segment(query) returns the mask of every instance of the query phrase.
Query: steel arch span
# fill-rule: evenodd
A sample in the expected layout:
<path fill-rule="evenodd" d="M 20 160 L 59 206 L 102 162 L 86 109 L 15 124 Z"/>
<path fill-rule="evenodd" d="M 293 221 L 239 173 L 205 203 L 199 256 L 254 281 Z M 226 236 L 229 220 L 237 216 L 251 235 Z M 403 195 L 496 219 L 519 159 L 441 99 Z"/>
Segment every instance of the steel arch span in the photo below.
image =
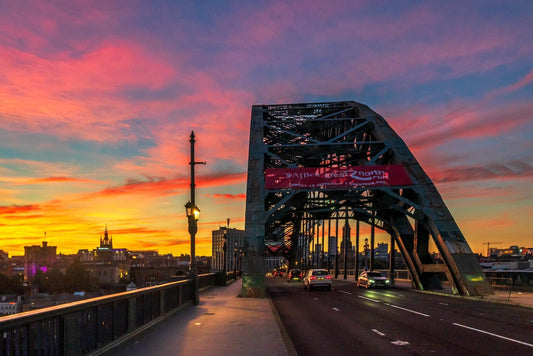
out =
<path fill-rule="evenodd" d="M 359 244 L 359 223 L 369 224 L 371 228 L 370 268 L 374 267 L 374 229 L 380 229 L 391 236 L 391 251 L 398 247 L 410 272 L 414 287 L 424 290 L 441 288 L 441 276 L 445 276 L 456 294 L 473 296 L 493 293 L 476 258 L 436 188 L 401 138 L 394 131 L 381 116 L 365 105 L 352 101 L 335 102 L 274 105 L 253 105 L 252 110 L 248 167 L 245 226 L 248 243 L 243 275 L 242 296 L 265 296 L 265 272 L 264 263 L 265 241 L 284 243 L 287 248 L 290 266 L 306 267 L 310 265 L 324 266 L 324 235 L 333 236 L 335 254 L 339 233 L 338 225 L 354 221 L 357 225 L 357 253 Z M 438 251 L 438 256 L 431 253 L 430 246 Z M 356 256 L 355 269 L 360 267 Z M 389 268 L 394 273 L 392 262 Z"/>

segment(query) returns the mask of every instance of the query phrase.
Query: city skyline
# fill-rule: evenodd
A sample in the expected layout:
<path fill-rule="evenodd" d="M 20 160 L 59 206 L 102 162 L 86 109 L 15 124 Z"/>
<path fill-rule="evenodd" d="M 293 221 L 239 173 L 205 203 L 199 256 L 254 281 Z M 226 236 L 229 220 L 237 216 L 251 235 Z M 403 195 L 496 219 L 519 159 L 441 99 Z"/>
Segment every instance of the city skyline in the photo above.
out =
<path fill-rule="evenodd" d="M 122 1 L 97 4 L 62 1 L 9 2 L 0 5 L 0 200 L 0 249 L 15 255 L 23 255 L 23 246 L 40 245 L 46 231 L 49 245 L 64 246 L 65 253 L 74 253 L 93 244 L 107 224 L 117 244 L 133 249 L 148 249 L 175 255 L 190 253 L 184 204 L 189 200 L 189 134 L 195 130 L 197 159 L 208 164 L 196 167 L 197 202 L 201 211 L 196 248 L 198 255 L 211 255 L 211 232 L 230 220 L 231 227 L 244 229 L 247 157 L 251 108 L 253 104 L 268 104 L 352 100 L 366 104 L 383 116 L 409 147 L 439 191 L 474 253 L 486 253 L 488 241 L 498 249 L 513 245 L 531 247 L 530 227 L 533 216 L 533 57 L 533 2 L 474 1 L 451 3 L 348 1 L 289 3 L 230 1 L 226 2 L 206 1 L 202 3 Z M 380 232 L 375 242 L 388 242 L 389 236 Z M 362 238 L 369 235 L 369 227 L 362 226 Z"/>

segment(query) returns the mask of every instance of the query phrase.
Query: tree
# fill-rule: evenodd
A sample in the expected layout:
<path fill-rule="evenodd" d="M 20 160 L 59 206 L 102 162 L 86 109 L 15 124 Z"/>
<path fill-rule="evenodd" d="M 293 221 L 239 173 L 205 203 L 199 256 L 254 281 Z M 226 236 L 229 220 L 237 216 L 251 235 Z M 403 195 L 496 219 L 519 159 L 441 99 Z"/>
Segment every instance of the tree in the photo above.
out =
<path fill-rule="evenodd" d="M 89 291 L 94 289 L 94 285 L 89 277 L 85 266 L 82 262 L 78 260 L 74 260 L 71 265 L 68 266 L 65 275 L 65 282 L 64 284 L 67 291 L 72 293 L 76 291 Z"/>
<path fill-rule="evenodd" d="M 0 294 L 7 294 L 11 292 L 10 289 L 12 284 L 10 279 L 5 275 L 1 273 L 0 274 Z"/>
<path fill-rule="evenodd" d="M 46 274 L 46 285 L 48 292 L 56 294 L 61 293 L 65 291 L 65 281 L 66 279 L 64 274 L 60 270 L 56 268 L 51 268 Z"/>
<path fill-rule="evenodd" d="M 39 269 L 38 269 L 33 277 L 31 281 L 32 285 L 38 287 L 38 291 L 41 292 L 46 293 L 47 291 L 45 279 L 46 278 L 44 273 Z"/>

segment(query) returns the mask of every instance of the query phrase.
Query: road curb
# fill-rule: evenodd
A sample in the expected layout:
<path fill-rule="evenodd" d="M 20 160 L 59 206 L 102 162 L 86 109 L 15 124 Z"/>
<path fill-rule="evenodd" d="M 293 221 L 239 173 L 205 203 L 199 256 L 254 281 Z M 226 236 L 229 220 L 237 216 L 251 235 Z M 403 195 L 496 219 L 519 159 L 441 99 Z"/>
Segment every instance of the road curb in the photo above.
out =
<path fill-rule="evenodd" d="M 289 356 L 296 356 L 298 355 L 294 346 L 284 326 L 272 300 L 269 295 L 267 296 L 269 303 L 270 306 L 274 316 L 276 323 L 278 327 Z"/>

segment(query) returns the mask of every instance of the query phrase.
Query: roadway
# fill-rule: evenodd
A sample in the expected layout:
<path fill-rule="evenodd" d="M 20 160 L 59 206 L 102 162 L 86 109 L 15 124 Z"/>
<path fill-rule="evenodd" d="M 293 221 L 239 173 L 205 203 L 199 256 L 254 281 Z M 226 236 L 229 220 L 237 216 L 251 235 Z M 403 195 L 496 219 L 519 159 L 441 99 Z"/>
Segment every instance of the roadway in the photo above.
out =
<path fill-rule="evenodd" d="M 520 355 L 533 354 L 533 309 L 463 298 L 423 293 L 407 289 L 368 290 L 356 287 L 353 281 L 334 280 L 332 291 L 305 291 L 301 283 L 288 283 L 286 279 L 268 277 L 267 288 L 273 303 L 296 352 L 300 355 L 341 355 L 345 354 L 402 355 Z"/>

